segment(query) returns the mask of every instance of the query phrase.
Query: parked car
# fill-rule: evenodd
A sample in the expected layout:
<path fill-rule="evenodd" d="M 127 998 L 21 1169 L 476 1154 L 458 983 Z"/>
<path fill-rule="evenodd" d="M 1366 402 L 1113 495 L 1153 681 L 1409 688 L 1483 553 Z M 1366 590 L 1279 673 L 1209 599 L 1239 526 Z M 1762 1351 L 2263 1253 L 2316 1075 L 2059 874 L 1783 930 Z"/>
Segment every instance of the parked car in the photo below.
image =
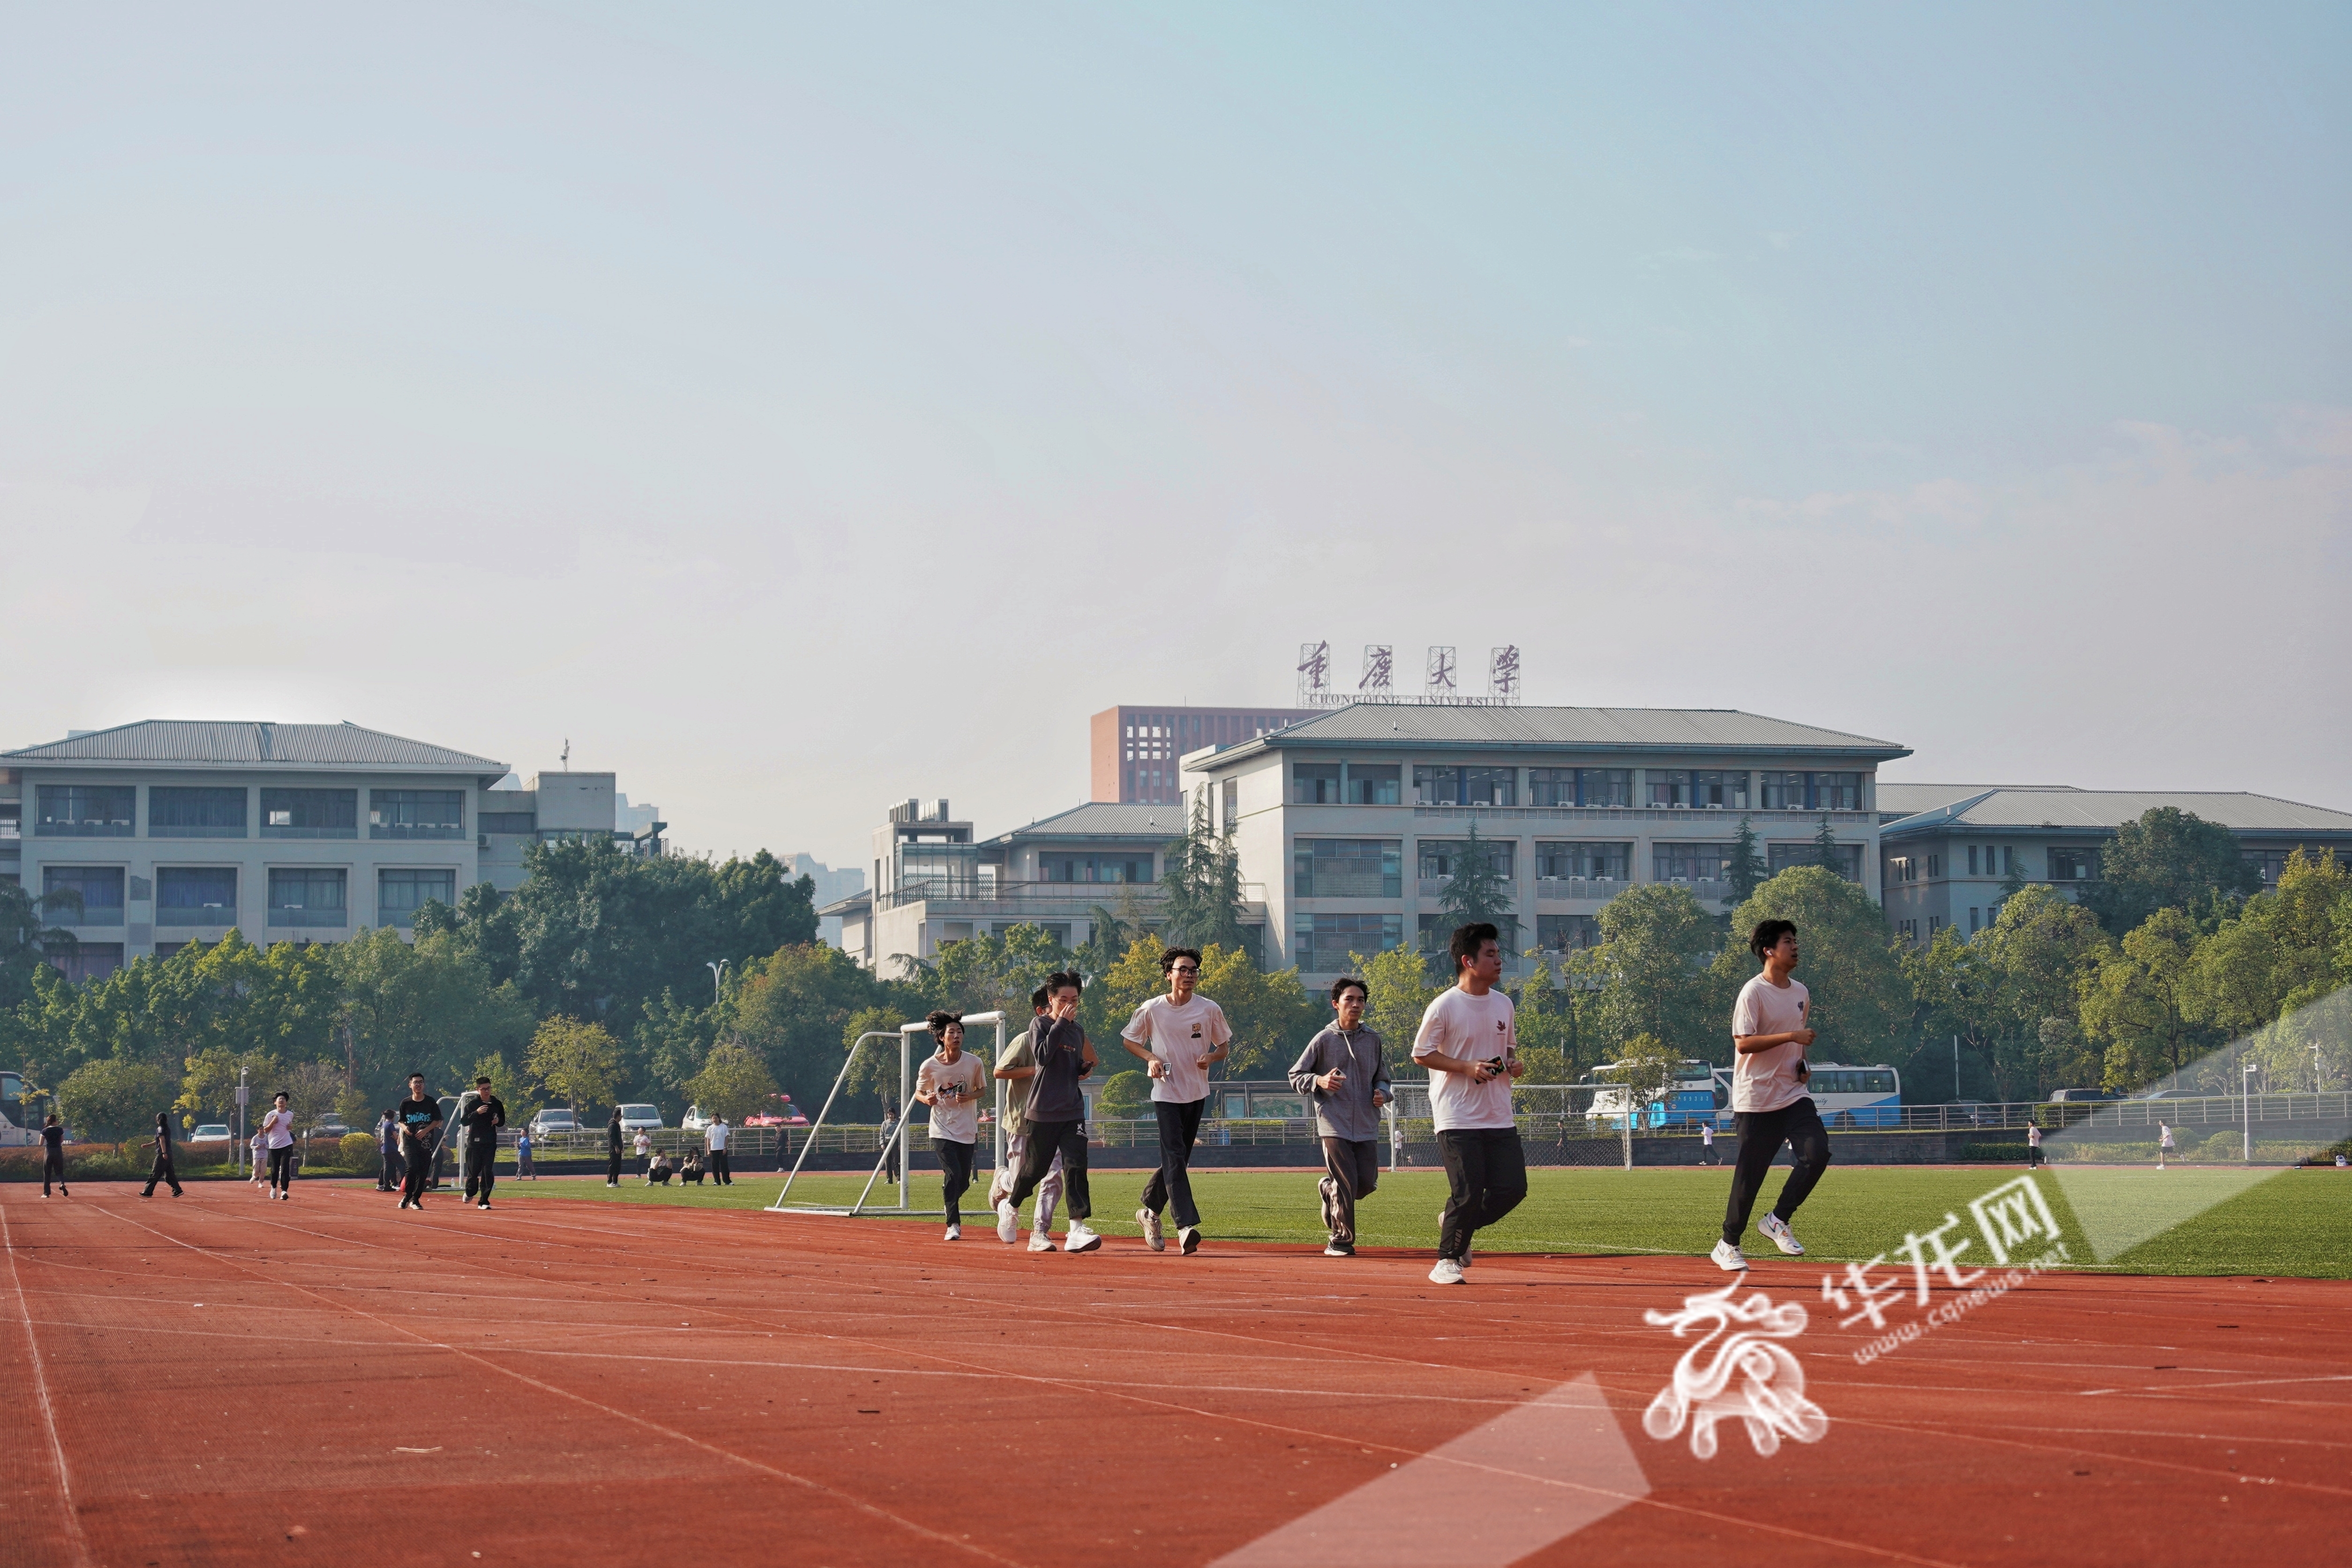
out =
<path fill-rule="evenodd" d="M 529 1131 L 533 1139 L 541 1139 L 551 1133 L 568 1133 L 582 1131 L 570 1109 L 542 1109 L 534 1115 L 529 1124 Z"/>
<path fill-rule="evenodd" d="M 189 1143 L 227 1142 L 233 1141 L 230 1128 L 225 1124 L 199 1124 L 194 1128 L 185 1140 Z"/>
<path fill-rule="evenodd" d="M 638 1103 L 619 1105 L 623 1132 L 632 1134 L 640 1131 L 649 1131 L 662 1130 L 666 1125 L 658 1107 L 652 1104 Z"/>
<path fill-rule="evenodd" d="M 707 1130 L 714 1119 L 705 1114 L 698 1105 L 689 1105 L 681 1120 L 681 1130 L 691 1132 L 699 1132 Z"/>
<path fill-rule="evenodd" d="M 809 1125 L 809 1120 L 793 1103 L 788 1095 L 777 1095 L 778 1108 L 775 1111 L 764 1111 L 745 1116 L 741 1124 L 746 1127 L 779 1127 Z"/>
<path fill-rule="evenodd" d="M 309 1130 L 309 1136 L 319 1138 L 339 1138 L 352 1131 L 340 1116 L 331 1114 L 323 1119 L 318 1125 Z"/>
<path fill-rule="evenodd" d="M 2100 1089 L 2062 1089 L 2053 1092 L 2049 1098 L 2052 1103 L 2074 1103 L 2114 1100 L 2118 1097 L 2111 1092 Z"/>

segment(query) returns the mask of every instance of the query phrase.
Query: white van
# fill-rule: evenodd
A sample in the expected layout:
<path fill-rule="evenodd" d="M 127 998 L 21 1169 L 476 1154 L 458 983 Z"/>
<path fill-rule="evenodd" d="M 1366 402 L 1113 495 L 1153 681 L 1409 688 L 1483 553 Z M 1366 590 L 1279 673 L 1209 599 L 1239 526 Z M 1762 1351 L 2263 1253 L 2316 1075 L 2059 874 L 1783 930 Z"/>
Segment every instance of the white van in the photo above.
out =
<path fill-rule="evenodd" d="M 647 1103 L 623 1104 L 618 1107 L 623 1131 L 627 1134 L 662 1130 L 665 1124 L 657 1106 Z"/>

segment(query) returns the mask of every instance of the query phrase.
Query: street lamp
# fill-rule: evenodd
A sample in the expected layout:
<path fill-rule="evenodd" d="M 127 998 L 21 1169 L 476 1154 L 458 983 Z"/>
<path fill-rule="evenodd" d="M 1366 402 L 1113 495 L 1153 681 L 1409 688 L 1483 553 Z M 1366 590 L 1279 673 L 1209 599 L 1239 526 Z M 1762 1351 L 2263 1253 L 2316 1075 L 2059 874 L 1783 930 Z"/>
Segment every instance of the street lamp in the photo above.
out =
<path fill-rule="evenodd" d="M 730 961 L 721 960 L 719 961 L 706 961 L 706 966 L 711 970 L 714 979 L 714 1005 L 723 998 L 722 981 L 723 974 Z"/>

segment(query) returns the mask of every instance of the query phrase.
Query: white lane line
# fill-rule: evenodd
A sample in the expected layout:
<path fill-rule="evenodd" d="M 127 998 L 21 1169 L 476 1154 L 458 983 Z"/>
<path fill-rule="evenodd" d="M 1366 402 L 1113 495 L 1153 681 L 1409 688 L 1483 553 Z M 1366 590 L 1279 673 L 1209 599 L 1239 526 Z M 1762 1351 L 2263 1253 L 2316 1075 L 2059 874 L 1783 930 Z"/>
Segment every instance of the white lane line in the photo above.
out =
<path fill-rule="evenodd" d="M 1504 1568 L 1645 1497 L 1651 1488 L 1591 1374 L 1587 1373 L 1488 1422 L 1226 1554 L 1213 1568 Z M 1441 1495 L 1475 1498 L 1474 1507 L 1431 1509 L 1427 1501 Z"/>
<path fill-rule="evenodd" d="M 59 1505 L 76 1563 L 87 1566 L 91 1559 L 73 1499 L 70 1472 L 57 1425 L 54 1409 L 47 1384 L 45 1367 L 19 1273 L 5 1205 L 0 1205 L 0 1251 L 5 1251 L 26 1335 L 34 1391 L 58 1479 Z"/>

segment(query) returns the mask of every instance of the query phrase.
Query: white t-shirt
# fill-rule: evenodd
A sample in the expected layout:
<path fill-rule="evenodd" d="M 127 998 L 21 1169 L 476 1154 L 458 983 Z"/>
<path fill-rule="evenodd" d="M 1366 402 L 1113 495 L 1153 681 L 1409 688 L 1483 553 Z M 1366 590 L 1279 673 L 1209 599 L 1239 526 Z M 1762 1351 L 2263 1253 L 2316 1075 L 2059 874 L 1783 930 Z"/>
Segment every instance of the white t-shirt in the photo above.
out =
<path fill-rule="evenodd" d="M 1500 988 L 1475 997 L 1456 985 L 1441 993 L 1427 1007 L 1413 1043 L 1412 1054 L 1416 1060 L 1438 1054 L 1467 1060 L 1509 1059 L 1516 1048 L 1515 1007 Z M 1429 1091 L 1435 1131 L 1514 1128 L 1511 1080 L 1506 1073 L 1479 1085 L 1462 1073 L 1432 1071 Z"/>
<path fill-rule="evenodd" d="M 2168 1150 L 2174 1147 L 2174 1141 L 2172 1131 L 2168 1125 L 2160 1124 L 2160 1146 Z"/>
<path fill-rule="evenodd" d="M 727 1146 L 730 1129 L 722 1120 L 711 1123 L 706 1130 L 706 1148 L 712 1152 L 724 1152 Z"/>
<path fill-rule="evenodd" d="M 647 1152 L 650 1147 L 650 1139 L 646 1133 L 640 1131 L 635 1136 L 635 1149 L 636 1153 L 641 1156 Z"/>
<path fill-rule="evenodd" d="M 289 1147 L 294 1141 L 291 1126 L 293 1119 L 290 1110 L 280 1111 L 274 1109 L 265 1115 L 265 1128 L 268 1148 L 275 1149 Z"/>
<path fill-rule="evenodd" d="M 938 1097 L 930 1108 L 929 1127 L 932 1140 L 966 1143 L 977 1142 L 979 1109 L 987 1075 L 975 1054 L 964 1050 L 951 1066 L 937 1054 L 924 1061 L 918 1072 L 918 1089 L 933 1091 Z"/>
<path fill-rule="evenodd" d="M 1208 1095 L 1208 1072 L 1199 1059 L 1232 1039 L 1230 1028 L 1219 1005 L 1197 994 L 1181 1007 L 1164 994 L 1143 1002 L 1122 1030 L 1122 1038 L 1147 1047 L 1168 1063 L 1168 1076 L 1152 1080 L 1151 1099 L 1160 1101 L 1187 1103 L 1202 1100 Z"/>
<path fill-rule="evenodd" d="M 1764 1112 L 1780 1109 L 1806 1097 L 1808 1091 L 1797 1070 L 1806 1049 L 1792 1042 L 1760 1051 L 1736 1055 L 1731 1107 L 1735 1112 Z M 1760 973 L 1743 984 L 1732 1011 L 1731 1032 L 1735 1037 L 1794 1032 L 1809 1026 L 1810 997 L 1806 986 L 1791 978 L 1785 987 L 1773 985 Z"/>

